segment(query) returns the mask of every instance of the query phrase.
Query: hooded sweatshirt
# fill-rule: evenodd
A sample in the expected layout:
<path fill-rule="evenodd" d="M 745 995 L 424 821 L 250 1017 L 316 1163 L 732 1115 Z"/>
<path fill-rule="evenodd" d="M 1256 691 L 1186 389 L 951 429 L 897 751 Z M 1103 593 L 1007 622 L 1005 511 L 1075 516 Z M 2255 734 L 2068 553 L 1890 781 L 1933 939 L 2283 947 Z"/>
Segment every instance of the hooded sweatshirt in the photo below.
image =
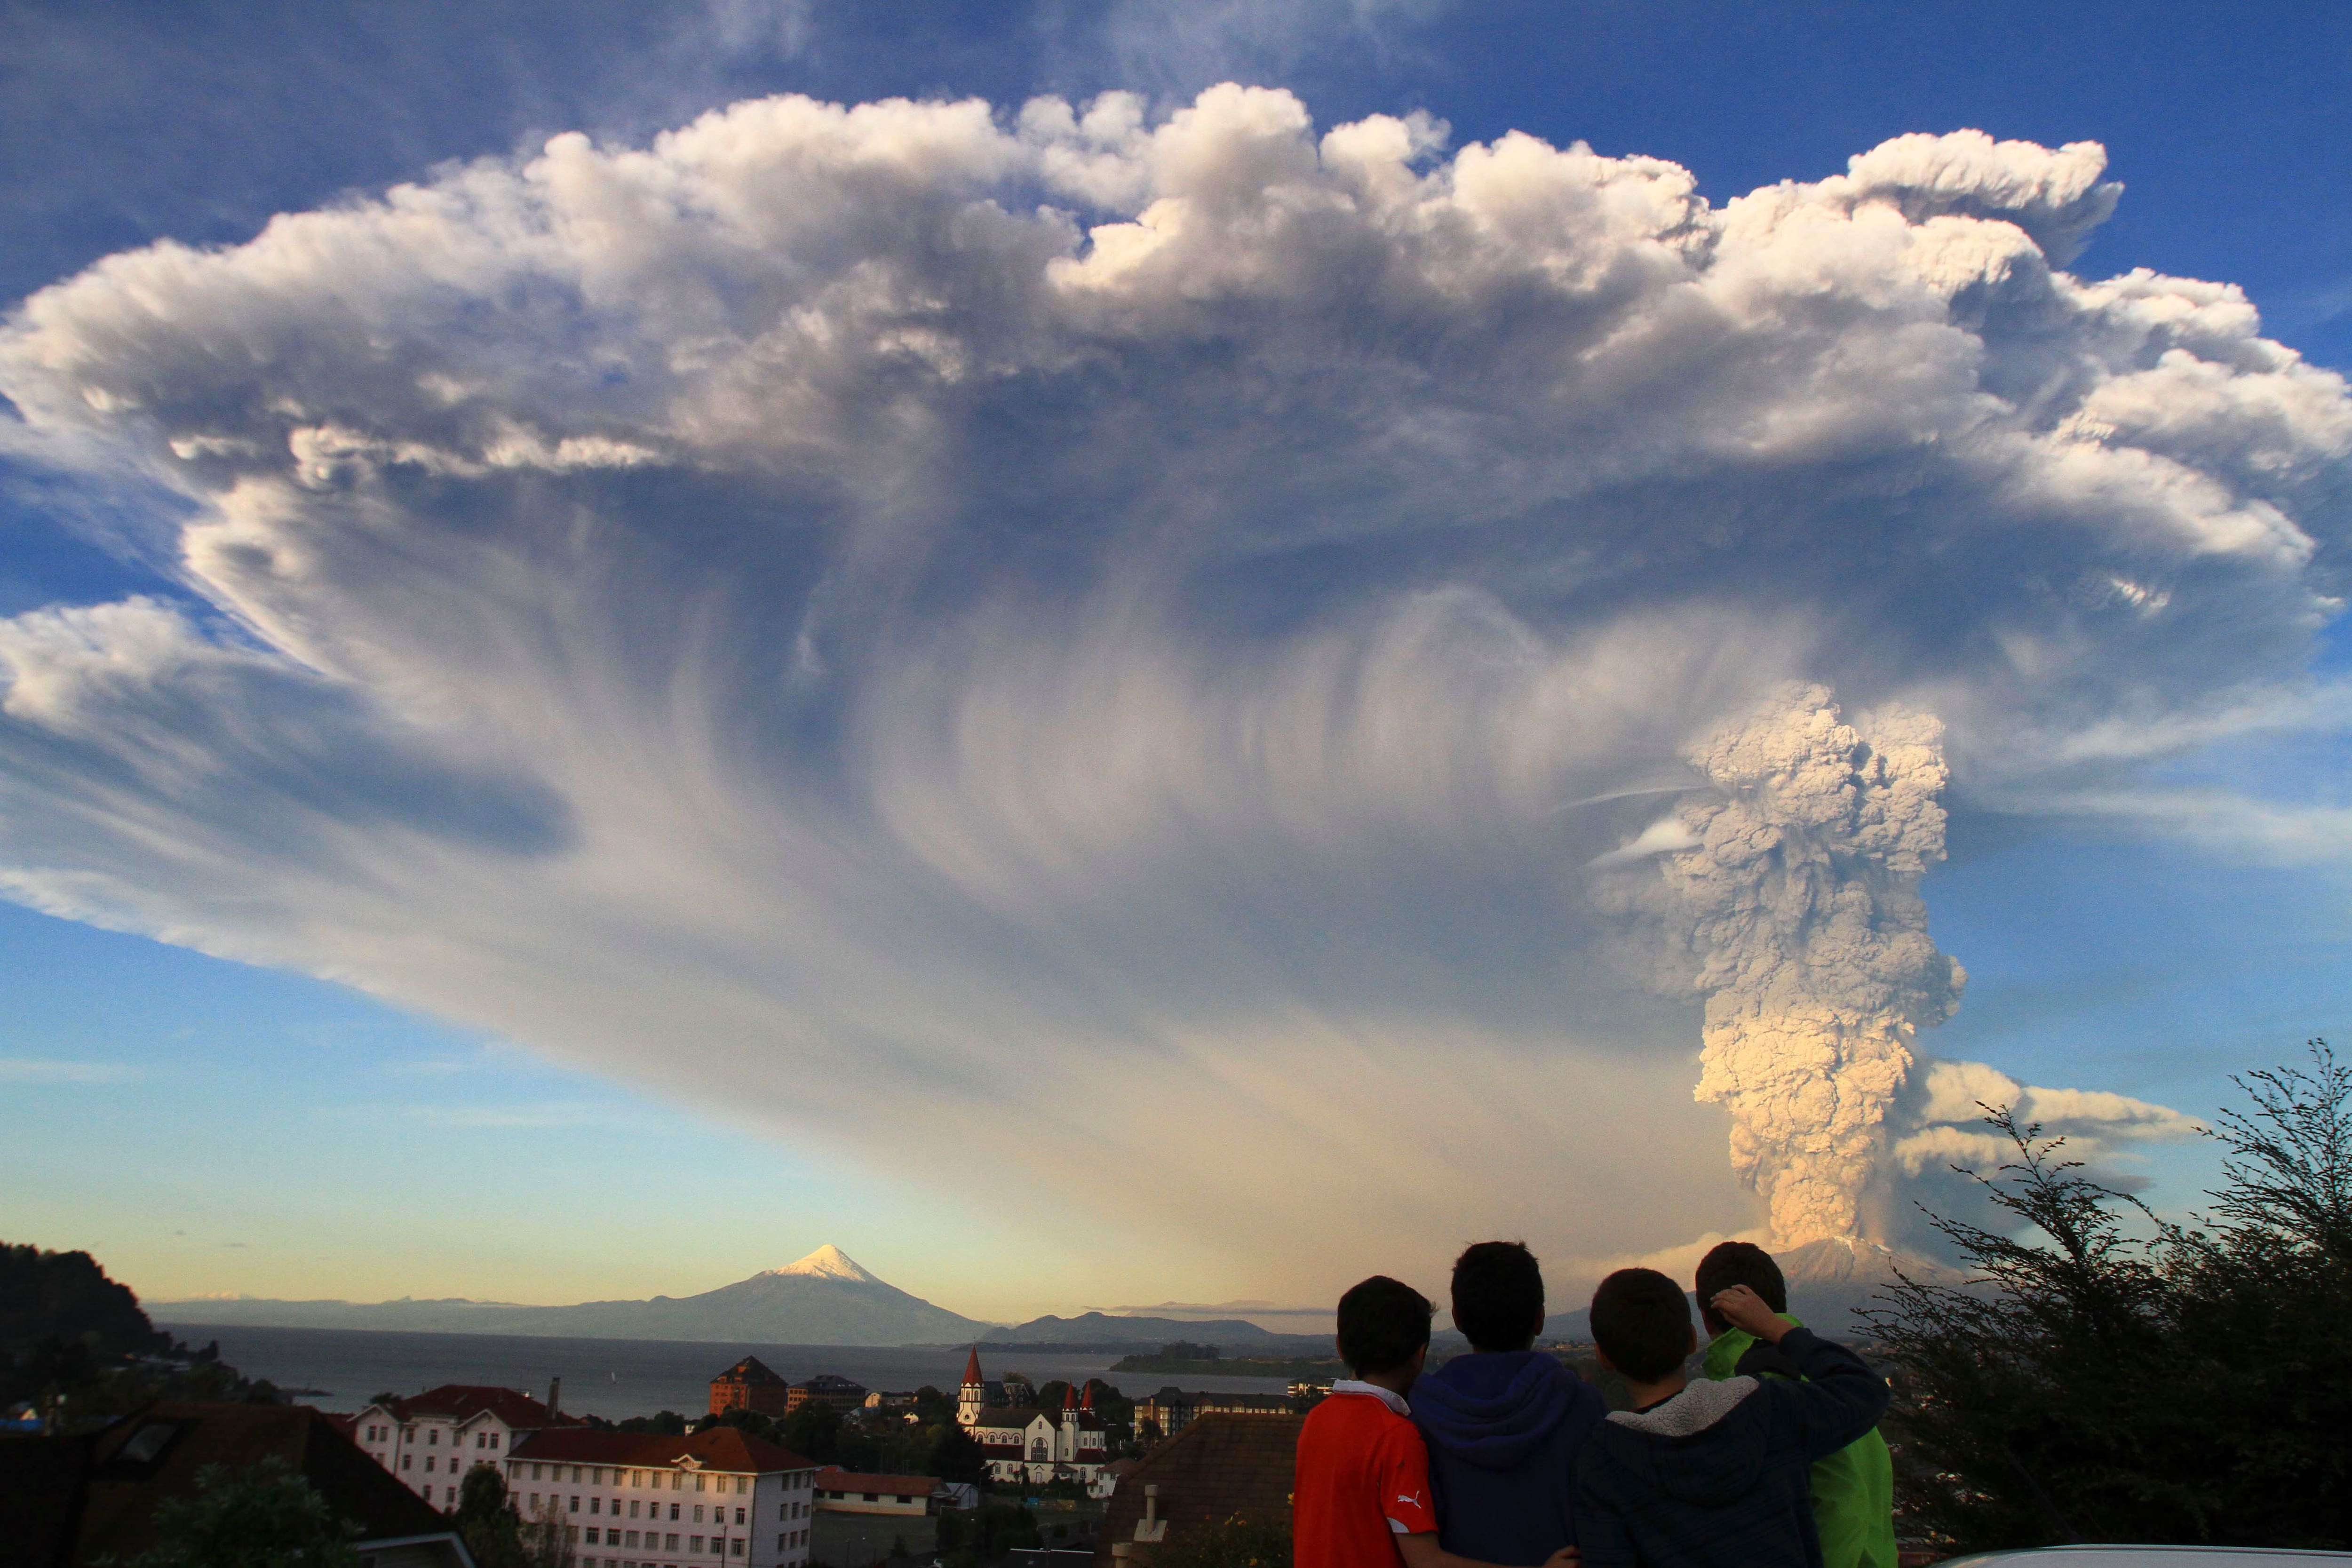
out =
<path fill-rule="evenodd" d="M 1813 1464 L 1810 1477 L 1812 1508 L 1825 1568 L 1896 1568 L 1897 1551 L 1893 1521 L 1891 1456 L 1884 1438 L 1874 1427 L 1855 1442 Z M 1796 1376 L 1798 1372 L 1780 1349 L 1733 1328 L 1709 1343 L 1705 1359 L 1706 1376 L 1718 1381 L 1738 1376 Z M 1781 1313 L 1783 1320 L 1796 1325 L 1800 1320 Z"/>
<path fill-rule="evenodd" d="M 1684 1391 L 1641 1412 L 1615 1412 L 1601 1424 L 1579 1459 L 1577 1499 L 1579 1542 L 1585 1568 L 1641 1564 L 1648 1568 L 1822 1568 L 1823 1560 L 1811 1502 L 1809 1475 L 1812 1464 L 1853 1442 L 1876 1426 L 1888 1402 L 1887 1385 L 1853 1353 L 1795 1327 L 1780 1341 L 1780 1351 L 1805 1381 L 1748 1376 L 1691 1383 Z"/>
<path fill-rule="evenodd" d="M 1511 1568 L 1538 1564 L 1578 1539 L 1572 1499 L 1577 1454 L 1606 1412 L 1599 1392 L 1546 1352 L 1529 1351 L 1461 1354 L 1414 1383 L 1412 1410 L 1427 1448 L 1441 1544 L 1450 1552 Z"/>

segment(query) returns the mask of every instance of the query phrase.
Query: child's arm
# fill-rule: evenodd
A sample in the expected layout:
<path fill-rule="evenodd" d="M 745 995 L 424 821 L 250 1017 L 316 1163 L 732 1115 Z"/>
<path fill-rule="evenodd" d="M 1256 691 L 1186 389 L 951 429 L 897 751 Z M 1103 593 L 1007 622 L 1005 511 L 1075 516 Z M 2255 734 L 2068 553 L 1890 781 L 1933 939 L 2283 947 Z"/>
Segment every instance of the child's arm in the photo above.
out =
<path fill-rule="evenodd" d="M 1887 1384 L 1853 1352 L 1782 1320 L 1746 1286 L 1735 1286 L 1717 1295 L 1712 1304 L 1719 1316 L 1786 1353 L 1807 1381 L 1801 1384 L 1774 1383 L 1771 1393 L 1794 1421 L 1798 1444 L 1809 1459 L 1821 1459 L 1857 1440 L 1878 1425 L 1891 1398 Z"/>
<path fill-rule="evenodd" d="M 1406 1568 L 1493 1568 L 1478 1560 L 1465 1558 L 1444 1551 L 1436 1533 L 1433 1531 L 1394 1537 Z M 1576 1547 L 1565 1547 L 1546 1561 L 1545 1568 L 1576 1568 L 1579 1560 Z"/>

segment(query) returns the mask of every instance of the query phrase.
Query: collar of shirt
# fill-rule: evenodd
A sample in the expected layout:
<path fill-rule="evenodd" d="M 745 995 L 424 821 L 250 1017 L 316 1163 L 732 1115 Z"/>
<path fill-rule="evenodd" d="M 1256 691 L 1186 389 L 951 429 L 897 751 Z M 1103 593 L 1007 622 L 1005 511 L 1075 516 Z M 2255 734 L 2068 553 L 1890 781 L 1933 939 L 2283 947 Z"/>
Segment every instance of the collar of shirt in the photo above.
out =
<path fill-rule="evenodd" d="M 1410 1418 L 1411 1411 L 1408 1403 L 1402 1396 L 1385 1387 L 1357 1380 L 1343 1379 L 1335 1381 L 1330 1391 L 1335 1395 L 1349 1394 L 1376 1397 L 1400 1416 Z"/>

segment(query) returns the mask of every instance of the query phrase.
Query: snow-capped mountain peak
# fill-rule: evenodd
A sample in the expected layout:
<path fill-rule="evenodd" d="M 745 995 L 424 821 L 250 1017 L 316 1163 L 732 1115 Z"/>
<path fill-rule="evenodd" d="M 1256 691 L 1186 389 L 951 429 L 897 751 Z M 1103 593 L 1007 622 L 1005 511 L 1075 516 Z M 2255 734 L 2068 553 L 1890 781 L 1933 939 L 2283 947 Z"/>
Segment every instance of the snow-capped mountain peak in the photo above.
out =
<path fill-rule="evenodd" d="M 826 1244 L 794 1262 L 769 1272 L 772 1275 L 807 1277 L 863 1284 L 879 1283 L 877 1279 L 835 1245 Z"/>

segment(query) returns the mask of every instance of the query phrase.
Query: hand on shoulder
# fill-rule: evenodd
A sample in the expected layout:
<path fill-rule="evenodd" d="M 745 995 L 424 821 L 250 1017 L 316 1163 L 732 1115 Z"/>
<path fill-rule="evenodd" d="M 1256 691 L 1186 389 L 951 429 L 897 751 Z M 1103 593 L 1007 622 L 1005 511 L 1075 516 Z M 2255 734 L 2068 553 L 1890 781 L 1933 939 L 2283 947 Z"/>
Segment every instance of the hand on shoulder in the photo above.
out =
<path fill-rule="evenodd" d="M 1736 1284 L 1714 1295 L 1708 1305 L 1717 1316 L 1736 1328 L 1769 1343 L 1777 1344 L 1792 1326 L 1772 1310 L 1754 1290 L 1745 1284 Z"/>

